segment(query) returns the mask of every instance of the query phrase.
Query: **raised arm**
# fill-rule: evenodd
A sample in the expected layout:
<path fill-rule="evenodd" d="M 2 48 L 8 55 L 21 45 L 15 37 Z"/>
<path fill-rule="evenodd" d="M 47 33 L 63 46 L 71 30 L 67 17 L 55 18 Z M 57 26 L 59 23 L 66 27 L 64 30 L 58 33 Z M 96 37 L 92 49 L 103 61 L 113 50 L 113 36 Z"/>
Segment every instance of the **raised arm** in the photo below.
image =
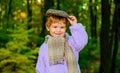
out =
<path fill-rule="evenodd" d="M 79 51 L 82 50 L 87 43 L 88 41 L 88 36 L 82 24 L 81 23 L 77 23 L 77 20 L 75 16 L 70 16 L 69 15 L 68 20 L 70 23 L 71 24 L 70 29 L 72 36 L 70 38 L 72 39 L 70 40 L 72 44 L 75 48 L 75 50 Z"/>
<path fill-rule="evenodd" d="M 70 38 L 72 39 L 70 40 L 73 45 L 77 51 L 81 51 L 87 43 L 88 41 L 88 36 L 83 26 L 81 25 L 83 24 L 78 23 L 72 26 L 70 26 L 70 30 L 72 35 Z"/>

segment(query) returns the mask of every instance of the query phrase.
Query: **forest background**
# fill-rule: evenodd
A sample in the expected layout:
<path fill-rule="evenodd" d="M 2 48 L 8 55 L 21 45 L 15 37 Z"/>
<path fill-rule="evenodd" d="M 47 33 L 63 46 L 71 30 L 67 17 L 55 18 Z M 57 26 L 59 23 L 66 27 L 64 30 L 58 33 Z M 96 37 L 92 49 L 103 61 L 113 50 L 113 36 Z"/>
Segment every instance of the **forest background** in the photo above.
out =
<path fill-rule="evenodd" d="M 46 21 L 45 17 L 45 13 L 47 9 L 51 8 L 64 10 L 64 11 L 68 12 L 68 14 L 77 16 L 78 22 L 79 22 L 83 24 L 88 34 L 89 38 L 88 44 L 86 46 L 80 53 L 79 56 L 79 62 L 81 69 L 82 73 L 119 73 L 120 71 L 120 38 L 119 40 L 120 34 L 120 0 L 63 0 L 13 0 L 0 0 L 0 73 L 35 73 L 35 68 L 38 55 L 38 53 L 40 45 L 44 42 L 44 38 L 47 33 L 45 26 L 45 21 Z M 69 29 L 66 30 L 69 32 Z"/>

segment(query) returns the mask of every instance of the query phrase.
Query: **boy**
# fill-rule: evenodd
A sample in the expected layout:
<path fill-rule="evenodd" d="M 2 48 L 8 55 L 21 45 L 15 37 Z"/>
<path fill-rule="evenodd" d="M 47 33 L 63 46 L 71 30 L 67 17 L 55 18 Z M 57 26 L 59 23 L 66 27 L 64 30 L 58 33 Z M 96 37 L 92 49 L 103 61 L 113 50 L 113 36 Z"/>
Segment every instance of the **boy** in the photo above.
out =
<path fill-rule="evenodd" d="M 50 32 L 50 35 L 47 35 L 45 39 L 45 41 L 40 47 L 40 49 L 38 59 L 36 66 L 36 73 L 80 73 L 80 69 L 78 63 L 79 53 L 84 47 L 87 44 L 88 38 L 87 34 L 82 25 L 83 24 L 77 23 L 77 20 L 75 16 L 69 16 L 65 11 L 59 10 L 49 9 L 46 13 L 47 20 L 46 25 L 47 30 Z M 71 26 L 70 25 L 71 36 L 69 36 L 66 32 L 66 26 L 68 21 L 70 22 Z"/>

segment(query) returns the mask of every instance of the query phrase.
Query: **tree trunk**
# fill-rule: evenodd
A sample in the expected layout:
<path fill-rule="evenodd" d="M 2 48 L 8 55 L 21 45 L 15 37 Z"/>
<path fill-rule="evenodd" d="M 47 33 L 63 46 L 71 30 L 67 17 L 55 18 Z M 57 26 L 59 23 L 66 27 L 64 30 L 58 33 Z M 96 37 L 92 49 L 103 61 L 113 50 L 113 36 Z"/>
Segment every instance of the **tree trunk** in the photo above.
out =
<path fill-rule="evenodd" d="M 54 6 L 54 0 L 44 0 L 44 6 L 42 10 L 43 15 L 42 13 L 43 16 L 42 17 L 43 21 L 42 26 L 42 30 L 40 36 L 44 37 L 46 35 L 45 32 L 46 34 L 46 29 L 45 25 L 46 19 L 45 15 L 46 11 Z"/>
<path fill-rule="evenodd" d="M 10 23 L 10 18 L 12 15 L 11 11 L 12 7 L 11 9 L 12 1 L 13 0 L 9 0 L 9 3 L 6 7 L 6 11 L 7 13 L 5 15 L 4 21 L 5 19 L 6 21 L 7 22 L 3 23 L 2 28 L 3 33 L 6 33 L 7 29 L 11 26 Z"/>
<path fill-rule="evenodd" d="M 115 62 L 118 50 L 118 46 L 119 34 L 119 30 L 118 32 L 120 21 L 119 22 L 120 18 L 120 10 L 119 12 L 120 8 L 119 4 L 120 6 L 120 1 L 118 0 L 114 0 L 115 6 L 115 10 L 113 20 L 114 29 L 113 27 L 114 38 L 114 42 L 113 46 L 114 44 L 113 53 L 112 60 L 111 69 L 111 73 L 115 73 Z"/>
<path fill-rule="evenodd" d="M 109 39 L 110 37 L 109 36 L 110 32 L 109 34 L 110 30 L 110 7 L 109 0 L 101 0 L 102 10 L 102 22 L 101 26 L 100 41 L 100 73 L 110 73 L 111 69 L 110 71 L 111 67 L 111 52 L 112 50 L 109 46 Z"/>
<path fill-rule="evenodd" d="M 89 0 L 89 1 L 91 5 L 89 6 L 90 10 L 90 14 L 91 24 L 91 39 L 92 37 L 94 39 L 93 43 L 96 43 L 97 41 L 97 33 L 96 26 L 97 18 L 96 13 L 97 11 L 96 6 L 93 6 L 92 3 L 96 3 L 92 1 L 94 0 Z"/>
<path fill-rule="evenodd" d="M 57 0 L 57 9 L 60 10 L 60 0 Z"/>
<path fill-rule="evenodd" d="M 27 5 L 28 17 L 28 29 L 30 29 L 32 27 L 30 23 L 32 20 L 32 11 L 31 6 L 30 6 L 32 2 L 32 0 L 30 1 L 31 0 L 27 0 Z M 31 2 L 31 3 L 30 3 L 30 2 Z"/>

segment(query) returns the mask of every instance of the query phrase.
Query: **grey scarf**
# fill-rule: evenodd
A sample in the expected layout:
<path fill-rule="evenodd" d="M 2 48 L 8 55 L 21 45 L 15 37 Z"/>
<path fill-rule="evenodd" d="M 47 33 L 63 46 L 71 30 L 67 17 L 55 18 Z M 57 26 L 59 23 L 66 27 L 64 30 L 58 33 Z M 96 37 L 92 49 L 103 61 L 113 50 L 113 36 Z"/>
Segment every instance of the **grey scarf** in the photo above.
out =
<path fill-rule="evenodd" d="M 78 69 L 75 57 L 73 52 L 71 48 L 68 43 L 68 37 L 66 34 L 65 37 L 53 37 L 48 35 L 47 37 L 46 35 L 46 42 L 48 45 L 48 49 L 49 61 L 50 65 L 63 63 L 64 61 L 64 57 L 66 60 L 67 65 L 68 69 L 68 72 L 71 73 L 78 73 Z"/>

